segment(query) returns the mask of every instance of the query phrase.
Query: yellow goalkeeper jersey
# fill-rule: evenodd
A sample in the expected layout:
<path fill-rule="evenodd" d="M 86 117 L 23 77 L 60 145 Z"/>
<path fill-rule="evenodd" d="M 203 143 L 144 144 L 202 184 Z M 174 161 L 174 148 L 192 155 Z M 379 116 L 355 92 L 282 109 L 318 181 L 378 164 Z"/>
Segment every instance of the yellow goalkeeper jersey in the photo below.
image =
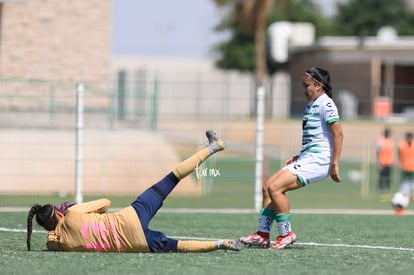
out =
<path fill-rule="evenodd" d="M 118 212 L 110 213 L 104 213 L 109 209 L 111 202 L 106 199 L 100 199 L 90 202 L 77 204 L 69 208 L 67 213 L 59 223 L 54 231 L 49 231 L 47 246 L 49 250 L 78 251 L 111 252 L 149 252 L 148 245 L 138 216 L 134 208 L 130 206 L 123 209 Z"/>

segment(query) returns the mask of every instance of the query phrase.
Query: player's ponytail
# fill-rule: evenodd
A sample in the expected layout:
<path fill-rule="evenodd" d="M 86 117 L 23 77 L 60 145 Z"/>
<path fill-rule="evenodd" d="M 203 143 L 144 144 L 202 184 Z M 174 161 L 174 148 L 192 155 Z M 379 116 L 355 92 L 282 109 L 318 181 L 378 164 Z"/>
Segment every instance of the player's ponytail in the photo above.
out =
<path fill-rule="evenodd" d="M 28 251 L 32 250 L 31 249 L 31 238 L 33 225 L 32 222 L 34 215 L 36 215 L 36 219 L 37 223 L 45 229 L 49 231 L 54 230 L 58 222 L 58 221 L 55 214 L 55 208 L 54 206 L 49 204 L 42 206 L 38 204 L 34 204 L 29 211 L 27 219 L 27 233 L 26 242 Z"/>
<path fill-rule="evenodd" d="M 42 207 L 41 206 L 37 204 L 32 206 L 28 214 L 27 221 L 27 236 L 26 240 L 28 252 L 29 251 L 31 250 L 31 244 L 32 226 L 32 220 L 34 215 L 37 214 L 38 210 Z"/>

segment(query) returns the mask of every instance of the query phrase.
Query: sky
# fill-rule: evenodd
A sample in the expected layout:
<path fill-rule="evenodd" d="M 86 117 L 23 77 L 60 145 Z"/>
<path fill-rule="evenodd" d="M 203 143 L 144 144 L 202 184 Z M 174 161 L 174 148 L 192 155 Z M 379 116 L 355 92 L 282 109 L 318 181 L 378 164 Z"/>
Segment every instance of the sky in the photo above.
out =
<path fill-rule="evenodd" d="M 214 31 L 214 27 L 219 23 L 224 11 L 216 7 L 213 0 L 112 0 L 112 54 L 159 57 L 206 58 L 210 57 L 210 49 L 217 43 L 226 39 L 226 34 Z M 326 13 L 332 13 L 335 0 L 318 0 Z"/>

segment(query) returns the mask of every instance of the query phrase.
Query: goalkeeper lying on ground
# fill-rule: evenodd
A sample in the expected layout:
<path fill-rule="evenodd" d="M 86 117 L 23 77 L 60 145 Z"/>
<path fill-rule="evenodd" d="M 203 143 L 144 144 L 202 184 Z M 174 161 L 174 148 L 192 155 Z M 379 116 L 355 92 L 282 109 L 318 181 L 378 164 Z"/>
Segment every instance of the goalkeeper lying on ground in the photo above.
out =
<path fill-rule="evenodd" d="M 170 238 L 161 232 L 150 230 L 148 227 L 151 220 L 163 204 L 163 201 L 181 180 L 188 175 L 200 164 L 213 154 L 224 149 L 226 144 L 218 138 L 212 130 L 205 132 L 209 142 L 207 147 L 188 158 L 180 164 L 160 181 L 143 192 L 131 205 L 117 212 L 111 213 L 104 213 L 110 208 L 110 200 L 102 199 L 85 203 L 75 204 L 63 204 L 58 208 L 49 204 L 42 206 L 37 204 L 31 207 L 27 220 L 27 247 L 29 251 L 32 231 L 32 220 L 35 214 L 39 225 L 49 231 L 47 243 L 48 250 L 57 251 L 79 251 L 112 252 L 205 252 L 223 249 L 238 251 L 242 248 L 241 240 L 195 241 L 183 241 Z"/>

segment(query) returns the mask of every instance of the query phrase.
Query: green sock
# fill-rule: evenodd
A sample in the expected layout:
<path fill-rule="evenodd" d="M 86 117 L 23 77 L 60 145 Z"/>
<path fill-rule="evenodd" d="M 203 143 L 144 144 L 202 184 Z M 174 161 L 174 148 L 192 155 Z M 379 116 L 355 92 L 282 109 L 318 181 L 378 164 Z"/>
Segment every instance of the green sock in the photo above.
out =
<path fill-rule="evenodd" d="M 291 218 L 291 214 L 287 214 L 279 213 L 281 214 L 276 214 L 275 218 L 279 234 L 279 236 L 284 236 L 291 232 L 291 224 L 290 222 Z"/>

